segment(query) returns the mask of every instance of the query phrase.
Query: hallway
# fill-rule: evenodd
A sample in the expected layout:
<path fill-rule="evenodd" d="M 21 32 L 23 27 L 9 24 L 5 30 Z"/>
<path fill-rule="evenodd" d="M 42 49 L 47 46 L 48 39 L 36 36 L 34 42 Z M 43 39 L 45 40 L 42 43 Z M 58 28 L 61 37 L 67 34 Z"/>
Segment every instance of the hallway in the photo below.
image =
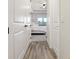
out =
<path fill-rule="evenodd" d="M 57 59 L 53 50 L 50 49 L 46 40 L 41 40 L 39 41 L 32 41 L 29 46 L 24 57 L 24 59 Z M 37 37 L 41 37 L 39 36 L 34 36 Z M 43 37 L 44 37 L 44 36 L 43 35 Z"/>
<path fill-rule="evenodd" d="M 70 37 L 69 32 L 70 34 L 69 29 L 70 28 L 69 23 L 70 22 L 69 19 L 70 19 L 69 14 L 69 0 L 9 0 L 8 7 L 9 5 L 8 16 L 9 20 L 8 21 L 8 39 L 9 43 L 8 45 L 9 55 L 8 53 L 9 57 L 8 59 L 70 59 L 69 51 L 70 47 L 69 45 L 70 45 L 69 41 Z"/>

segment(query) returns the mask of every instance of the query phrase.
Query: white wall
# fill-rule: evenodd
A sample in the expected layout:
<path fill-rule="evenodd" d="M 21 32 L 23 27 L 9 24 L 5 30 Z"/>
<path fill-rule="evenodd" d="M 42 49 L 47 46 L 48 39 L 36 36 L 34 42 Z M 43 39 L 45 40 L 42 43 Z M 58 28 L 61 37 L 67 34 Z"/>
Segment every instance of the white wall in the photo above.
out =
<path fill-rule="evenodd" d="M 56 54 L 57 54 L 58 59 L 70 59 L 69 56 L 69 0 L 48 0 L 48 30 L 49 28 L 48 37 L 48 41 L 50 48 L 53 48 L 54 49 Z"/>
<path fill-rule="evenodd" d="M 52 47 L 59 58 L 59 38 L 60 40 L 59 35 L 59 24 L 60 26 L 59 21 L 59 0 L 48 0 L 48 31 L 49 29 L 48 36 L 48 42 L 51 49 Z"/>
<path fill-rule="evenodd" d="M 13 30 L 13 25 L 12 22 L 13 22 L 13 7 L 14 5 L 13 5 L 13 0 L 10 0 L 8 1 L 8 11 L 10 11 L 8 12 L 8 27 L 11 27 L 9 28 L 9 35 L 8 35 L 8 59 L 14 59 L 14 45 L 13 45 L 13 41 L 14 41 L 13 35 L 11 33 L 13 33 L 13 31 L 10 31 Z M 11 34 L 11 35 L 10 34 Z"/>
<path fill-rule="evenodd" d="M 69 0 L 60 0 L 60 14 L 61 22 L 60 26 L 61 24 L 60 31 L 60 59 L 70 59 L 70 30 L 69 32 L 70 28 L 70 13 L 69 15 L 70 11 L 69 13 L 70 5 L 68 4 L 70 4 Z"/>

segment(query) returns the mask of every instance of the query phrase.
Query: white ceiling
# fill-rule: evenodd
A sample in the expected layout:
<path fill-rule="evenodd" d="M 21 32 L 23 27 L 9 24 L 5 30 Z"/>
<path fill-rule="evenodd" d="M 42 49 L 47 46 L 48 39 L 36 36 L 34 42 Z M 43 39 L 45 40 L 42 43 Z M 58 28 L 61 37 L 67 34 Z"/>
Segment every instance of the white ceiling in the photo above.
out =
<path fill-rule="evenodd" d="M 43 8 L 43 3 L 46 3 L 46 0 L 31 0 L 31 4 L 32 10 L 47 10 L 47 8 Z"/>

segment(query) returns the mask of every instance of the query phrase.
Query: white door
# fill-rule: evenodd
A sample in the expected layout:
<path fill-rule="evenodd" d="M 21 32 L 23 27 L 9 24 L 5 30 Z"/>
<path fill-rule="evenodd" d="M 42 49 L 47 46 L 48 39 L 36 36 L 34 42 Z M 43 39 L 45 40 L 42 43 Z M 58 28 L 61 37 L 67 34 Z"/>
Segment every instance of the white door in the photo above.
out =
<path fill-rule="evenodd" d="M 30 26 L 29 23 L 30 25 L 29 19 L 30 21 L 30 11 L 28 11 L 29 6 L 31 4 L 26 4 L 31 2 L 28 0 L 29 1 L 21 0 L 9 0 L 9 59 L 23 59 L 23 57 L 27 48 L 30 41 L 29 38 L 30 40 L 31 31 Z M 27 7 L 28 5 L 28 8 L 25 7 Z"/>

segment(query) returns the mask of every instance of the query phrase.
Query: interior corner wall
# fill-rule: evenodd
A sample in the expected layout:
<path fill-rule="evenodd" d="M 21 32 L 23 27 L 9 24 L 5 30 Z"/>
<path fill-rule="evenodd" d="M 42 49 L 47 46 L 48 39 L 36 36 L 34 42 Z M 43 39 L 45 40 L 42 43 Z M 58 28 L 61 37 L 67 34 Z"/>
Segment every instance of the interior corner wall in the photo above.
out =
<path fill-rule="evenodd" d="M 70 59 L 70 1 L 68 0 L 60 0 L 60 16 L 61 20 L 60 27 L 61 25 L 60 30 L 60 59 Z"/>

